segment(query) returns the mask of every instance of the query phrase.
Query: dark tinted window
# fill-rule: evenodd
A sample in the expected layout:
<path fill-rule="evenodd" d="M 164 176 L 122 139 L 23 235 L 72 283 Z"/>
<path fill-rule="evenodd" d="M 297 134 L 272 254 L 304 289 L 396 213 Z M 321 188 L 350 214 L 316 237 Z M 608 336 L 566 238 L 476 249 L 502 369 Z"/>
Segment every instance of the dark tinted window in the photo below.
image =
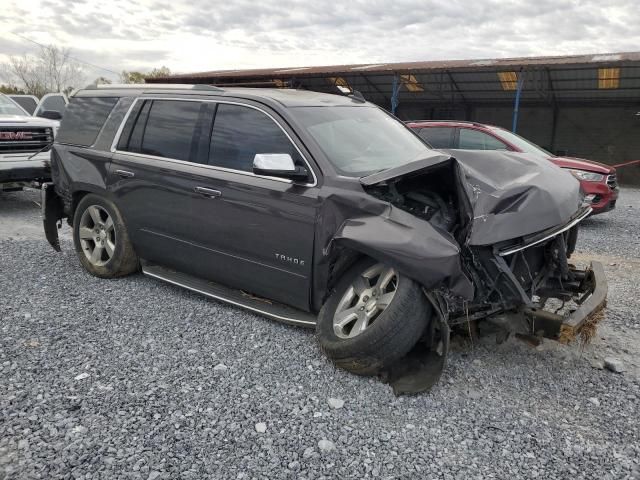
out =
<path fill-rule="evenodd" d="M 107 98 L 93 97 L 85 98 L 73 98 L 68 105 L 58 133 L 57 141 L 61 143 L 66 143 L 87 146 L 92 145 L 95 141 L 103 125 L 119 98 L 111 97 Z"/>
<path fill-rule="evenodd" d="M 480 150 L 508 150 L 507 145 L 491 135 L 477 130 L 465 128 L 461 128 L 459 136 L 459 149 Z"/>
<path fill-rule="evenodd" d="M 211 140 L 209 164 L 221 167 L 251 172 L 255 155 L 259 153 L 272 153 L 289 154 L 297 165 L 304 165 L 303 161 L 294 146 L 285 134 L 273 120 L 263 113 L 252 108 L 235 105 L 219 104 L 216 113 Z"/>
<path fill-rule="evenodd" d="M 152 101 L 148 101 L 144 102 L 137 102 L 133 110 L 130 114 L 122 134 L 122 136 L 118 147 L 121 148 L 120 144 L 129 145 L 121 149 L 139 153 L 140 153 L 142 146 L 142 139 Z"/>
<path fill-rule="evenodd" d="M 54 94 L 42 99 L 36 114 L 37 115 L 45 111 L 56 111 L 64 115 L 66 107 L 66 103 L 64 98 L 62 94 Z"/>
<path fill-rule="evenodd" d="M 33 114 L 37 106 L 37 102 L 34 98 L 27 96 L 9 96 L 13 101 L 17 103 L 30 114 Z"/>
<path fill-rule="evenodd" d="M 432 147 L 437 149 L 444 148 L 453 148 L 453 134 L 455 130 L 454 128 L 442 127 L 430 127 L 419 129 L 419 136 L 429 143 Z"/>
<path fill-rule="evenodd" d="M 141 153 L 162 157 L 188 161 L 196 161 L 196 155 L 194 137 L 198 128 L 203 104 L 199 102 L 176 101 L 170 100 L 154 100 L 151 104 L 142 139 Z M 144 119 L 142 114 L 132 134 L 132 143 L 139 131 L 139 124 Z"/>

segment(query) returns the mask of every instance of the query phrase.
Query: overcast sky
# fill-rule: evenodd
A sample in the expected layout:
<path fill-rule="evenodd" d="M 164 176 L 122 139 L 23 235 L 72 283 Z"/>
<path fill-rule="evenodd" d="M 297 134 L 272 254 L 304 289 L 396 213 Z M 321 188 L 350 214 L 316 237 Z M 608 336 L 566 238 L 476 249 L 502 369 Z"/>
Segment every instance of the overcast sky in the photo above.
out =
<path fill-rule="evenodd" d="M 146 70 L 164 65 L 176 73 L 225 69 L 453 59 L 466 59 L 632 51 L 640 49 L 640 10 L 635 0 L 515 0 L 510 2 L 501 0 L 469 1 L 402 0 L 329 2 L 318 0 L 227 0 L 223 2 L 213 0 L 1 0 L 7 8 L 0 9 L 0 62 L 9 56 L 32 51 L 36 46 L 13 34 L 19 34 L 38 42 L 56 44 L 72 48 L 74 56 L 116 72 L 123 70 Z M 88 69 L 87 76 L 115 76 L 105 71 Z"/>

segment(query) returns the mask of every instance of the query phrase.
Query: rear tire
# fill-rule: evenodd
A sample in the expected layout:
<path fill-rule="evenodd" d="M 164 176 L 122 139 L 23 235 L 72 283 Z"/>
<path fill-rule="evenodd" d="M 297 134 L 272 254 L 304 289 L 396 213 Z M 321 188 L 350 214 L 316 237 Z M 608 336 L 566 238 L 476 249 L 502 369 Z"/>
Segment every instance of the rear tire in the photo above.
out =
<path fill-rule="evenodd" d="M 73 237 L 75 249 L 82 265 L 92 275 L 102 278 L 112 278 L 127 275 L 139 270 L 139 261 L 131 243 L 122 217 L 118 209 L 111 201 L 94 194 L 89 194 L 82 198 L 75 210 L 73 224 Z"/>
<path fill-rule="evenodd" d="M 353 265 L 337 283 L 332 293 L 320 311 L 316 328 L 317 337 L 322 350 L 338 367 L 359 375 L 375 375 L 407 354 L 421 338 L 432 317 L 432 309 L 419 284 L 408 278 L 398 274 L 392 269 L 369 259 L 365 259 Z M 368 314 L 371 318 L 368 323 L 365 318 Z"/>

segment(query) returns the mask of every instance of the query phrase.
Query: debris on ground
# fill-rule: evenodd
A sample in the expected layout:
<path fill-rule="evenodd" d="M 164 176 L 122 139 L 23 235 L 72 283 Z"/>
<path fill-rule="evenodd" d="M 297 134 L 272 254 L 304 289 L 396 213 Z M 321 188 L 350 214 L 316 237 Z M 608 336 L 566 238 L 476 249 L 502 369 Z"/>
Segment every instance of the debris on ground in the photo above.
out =
<path fill-rule="evenodd" d="M 604 359 L 604 364 L 605 368 L 615 373 L 623 373 L 626 369 L 622 361 L 616 358 L 612 357 L 608 357 Z"/>

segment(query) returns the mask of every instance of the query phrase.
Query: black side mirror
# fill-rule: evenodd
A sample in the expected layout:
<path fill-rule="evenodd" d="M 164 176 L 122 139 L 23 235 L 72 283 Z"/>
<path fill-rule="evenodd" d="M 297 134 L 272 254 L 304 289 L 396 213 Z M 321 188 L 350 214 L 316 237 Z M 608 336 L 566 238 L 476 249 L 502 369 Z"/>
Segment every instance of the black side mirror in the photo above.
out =
<path fill-rule="evenodd" d="M 59 111 L 51 110 L 43 110 L 45 111 L 40 111 L 36 116 L 52 120 L 60 120 L 62 119 L 62 115 Z"/>

